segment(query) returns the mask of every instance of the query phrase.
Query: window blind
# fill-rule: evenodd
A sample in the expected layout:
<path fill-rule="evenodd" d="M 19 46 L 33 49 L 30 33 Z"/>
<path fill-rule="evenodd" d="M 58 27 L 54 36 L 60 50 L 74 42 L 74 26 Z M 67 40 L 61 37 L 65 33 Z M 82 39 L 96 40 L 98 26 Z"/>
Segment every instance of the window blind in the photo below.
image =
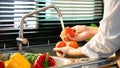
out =
<path fill-rule="evenodd" d="M 0 0 L 0 44 L 3 45 L 1 44 L 6 44 L 13 43 L 12 41 L 16 42 L 16 39 L 18 36 L 19 29 L 20 25 L 21 17 L 30 12 L 36 10 L 34 9 L 35 7 L 35 2 L 31 0 Z M 32 33 L 32 30 L 29 29 L 36 29 L 37 27 L 36 22 L 37 24 L 35 16 L 31 16 L 33 17 L 28 17 L 25 21 L 24 28 L 25 26 L 25 29 L 30 31 L 31 32 L 26 31 L 25 33 L 30 33 L 28 34 Z"/>
<path fill-rule="evenodd" d="M 65 25 L 72 24 L 88 23 L 98 23 L 99 20 L 101 20 L 103 12 L 103 1 L 101 0 L 34 0 L 38 3 L 36 5 L 39 9 L 39 6 L 46 6 L 50 4 L 53 4 L 59 7 L 63 15 L 63 20 Z M 37 21 L 41 22 L 39 21 L 47 21 L 45 20 L 50 21 L 59 21 L 59 19 L 56 14 L 56 11 L 54 9 L 50 9 L 42 13 L 46 13 L 44 14 L 46 15 L 36 16 L 40 18 L 42 17 L 44 19 L 40 19 Z M 55 23 L 57 22 L 51 24 L 53 25 L 60 24 L 59 22 Z M 49 24 L 49 22 L 47 23 L 43 25 L 45 25 Z M 45 2 L 47 3 L 44 3 Z"/>
<path fill-rule="evenodd" d="M 79 24 L 84 24 L 97 23 L 102 19 L 103 9 L 103 2 L 98 0 L 0 0 L 0 38 L 0 45 L 7 44 L 5 45 L 12 46 L 16 46 L 16 37 L 18 37 L 19 27 L 20 21 L 22 16 L 28 13 L 48 5 L 53 4 L 59 7 L 60 11 L 61 10 L 64 23 L 65 26 L 73 26 Z M 61 27 L 60 21 L 56 11 L 52 8 L 51 8 L 47 10 L 46 10 L 25 19 L 24 30 L 24 36 L 29 40 L 29 44 L 31 45 L 53 43 L 58 42 L 56 41 L 60 40 L 59 35 L 61 31 L 62 28 Z"/>
<path fill-rule="evenodd" d="M 35 7 L 34 4 L 36 3 L 29 0 L 20 0 L 22 1 L 16 0 L 9 0 L 11 1 L 7 0 L 9 1 L 5 0 L 1 0 L 0 5 L 0 11 L 1 9 L 0 14 L 0 22 L 3 23 L 4 23 L 3 25 L 3 27 L 5 23 L 6 25 L 7 24 L 18 28 L 18 27 L 20 23 L 21 17 L 29 12 L 33 11 Z M 29 17 L 27 21 L 31 21 L 29 23 L 32 21 L 35 21 L 35 18 L 33 17 L 31 18 L 29 20 Z M 14 22 L 14 24 L 7 23 L 6 23 L 3 22 Z"/>

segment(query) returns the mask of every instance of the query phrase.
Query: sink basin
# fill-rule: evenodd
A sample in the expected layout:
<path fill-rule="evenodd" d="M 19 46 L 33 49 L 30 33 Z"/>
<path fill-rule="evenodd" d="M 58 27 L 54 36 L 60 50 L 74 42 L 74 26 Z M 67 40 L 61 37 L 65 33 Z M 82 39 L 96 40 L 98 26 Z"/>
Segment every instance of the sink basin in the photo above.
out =
<path fill-rule="evenodd" d="M 53 48 L 55 47 L 55 44 L 47 45 L 49 44 L 46 44 L 42 45 L 37 45 L 33 46 L 35 45 L 31 46 L 23 46 L 22 51 L 21 52 L 34 53 L 44 53 L 49 52 L 52 56 L 56 56 L 55 52 L 53 52 Z M 18 52 L 19 51 L 18 47 L 11 47 L 13 48 L 0 49 L 0 55 L 1 53 L 5 53 Z"/>
<path fill-rule="evenodd" d="M 100 60 L 96 62 L 97 61 L 90 61 L 87 59 L 82 59 L 81 61 L 81 58 L 72 59 L 68 58 L 63 58 L 57 57 L 55 52 L 53 52 L 53 48 L 55 47 L 55 44 L 49 44 L 51 45 L 45 44 L 44 45 L 40 45 L 30 46 L 23 46 L 23 51 L 18 51 L 18 47 L 7 48 L 5 49 L 0 49 L 0 57 L 1 59 L 1 54 L 8 53 L 20 52 L 25 53 L 23 52 L 28 53 L 37 53 L 35 54 L 40 53 L 44 53 L 49 52 L 51 56 L 55 59 L 56 65 L 56 67 L 65 68 L 67 67 L 68 68 L 74 67 L 73 68 L 77 67 L 78 68 L 78 67 L 82 68 L 84 66 L 88 66 L 88 68 L 90 68 L 90 66 L 92 67 L 91 68 L 95 67 L 96 66 L 102 65 L 108 63 L 112 62 L 110 61 L 112 60 Z M 95 65 L 93 66 L 90 65 Z"/>
<path fill-rule="evenodd" d="M 53 56 L 54 59 L 56 63 L 56 67 L 59 67 L 67 65 L 75 63 L 72 61 L 73 60 L 63 58 L 55 57 Z"/>
<path fill-rule="evenodd" d="M 74 63 L 72 60 L 66 58 L 62 58 L 54 56 L 50 56 L 55 60 L 56 66 L 54 67 L 59 67 L 67 65 Z M 9 60 L 8 56 L 9 56 L 13 53 L 18 52 L 16 51 L 12 51 L 12 52 L 0 54 L 0 60 L 7 61 L 5 60 Z"/>
<path fill-rule="evenodd" d="M 1 59 L 1 55 L 4 54 L 9 54 L 17 52 L 24 53 L 36 53 L 36 54 L 40 53 L 44 53 L 49 52 L 50 54 L 54 59 L 56 63 L 56 67 L 60 67 L 66 65 L 72 64 L 74 62 L 72 60 L 65 58 L 61 58 L 56 56 L 55 51 L 54 53 L 52 49 L 54 48 L 54 44 L 52 45 L 40 45 L 32 46 L 26 47 L 28 46 L 23 46 L 23 50 L 21 51 L 18 50 L 18 47 L 10 48 L 0 50 L 0 57 Z"/>
<path fill-rule="evenodd" d="M 0 54 L 7 53 L 21 52 L 22 53 L 36 53 L 36 54 L 40 53 L 44 53 L 49 52 L 52 57 L 53 55 L 54 60 L 55 58 L 56 65 L 57 67 L 61 67 L 66 65 L 75 64 L 73 63 L 78 63 L 78 61 L 76 59 L 64 58 L 57 57 L 55 52 L 53 52 L 53 47 L 54 49 L 55 45 L 54 43 L 49 45 L 47 44 L 41 45 L 37 45 L 33 46 L 35 45 L 29 46 L 23 46 L 22 51 L 19 51 L 18 47 L 7 48 L 5 49 L 0 49 Z"/>

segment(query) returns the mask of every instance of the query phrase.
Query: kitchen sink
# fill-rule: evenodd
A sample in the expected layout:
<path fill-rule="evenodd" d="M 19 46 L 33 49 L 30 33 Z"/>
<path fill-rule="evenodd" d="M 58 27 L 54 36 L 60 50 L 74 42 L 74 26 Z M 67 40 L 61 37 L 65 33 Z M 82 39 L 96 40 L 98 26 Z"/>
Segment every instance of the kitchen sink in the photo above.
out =
<path fill-rule="evenodd" d="M 6 52 L 4 53 L 8 52 L 6 53 L 14 52 L 18 51 L 20 52 L 24 52 L 37 53 L 44 53 L 49 52 L 52 56 L 56 56 L 55 52 L 53 50 L 54 46 L 55 48 L 56 43 L 52 43 L 50 44 L 46 44 L 36 45 L 32 45 L 24 46 L 26 45 L 22 46 L 22 51 L 20 51 L 19 50 L 19 47 L 15 47 L 3 48 L 0 49 L 0 53 L 3 53 Z M 81 42 L 77 44 L 81 45 L 80 46 L 84 45 L 86 42 Z M 16 44 L 16 46 L 17 46 L 17 45 Z"/>
<path fill-rule="evenodd" d="M 51 44 L 49 44 L 37 45 L 27 46 L 23 46 L 22 51 L 21 50 L 20 52 L 18 47 L 14 47 L 2 49 L 0 49 L 0 57 L 2 53 L 3 54 L 6 54 L 4 53 L 8 54 L 15 53 L 15 52 L 26 53 L 36 53 L 36 54 L 40 53 L 44 53 L 49 52 L 51 56 L 55 59 L 56 63 L 56 66 L 59 67 L 60 67 L 72 64 L 78 63 L 78 59 L 73 58 L 75 59 L 71 58 L 61 58 L 56 56 L 56 54 L 53 50 L 54 46 L 55 48 L 55 43 Z"/>
<path fill-rule="evenodd" d="M 0 57 L 1 55 L 1 54 L 8 53 L 20 52 L 23 53 L 36 53 L 36 54 L 40 53 L 44 53 L 49 52 L 52 57 L 53 55 L 54 60 L 55 59 L 57 66 L 57 67 L 64 68 L 97 68 L 102 65 L 108 64 L 114 61 L 113 59 L 103 59 L 92 61 L 88 58 L 87 57 L 79 58 L 63 58 L 57 57 L 55 52 L 53 52 L 53 49 L 55 46 L 54 42 L 53 44 L 49 44 L 39 45 L 25 46 L 23 46 L 22 51 L 19 51 L 18 47 L 14 47 L 2 49 L 0 49 Z M 112 68 L 118 68 L 116 66 Z"/>
<path fill-rule="evenodd" d="M 8 56 L 13 53 L 18 52 L 22 54 L 25 53 L 36 53 L 36 54 L 40 53 L 44 53 L 49 52 L 50 54 L 54 59 L 56 63 L 56 67 L 60 67 L 66 65 L 73 64 L 74 62 L 75 61 L 65 58 L 61 58 L 56 56 L 55 52 L 53 52 L 53 48 L 55 47 L 55 44 L 47 45 L 49 44 L 45 44 L 43 45 L 28 46 L 23 46 L 22 51 L 19 51 L 18 47 L 7 48 L 5 49 L 0 49 L 0 60 L 3 55 L 6 56 Z M 6 58 L 3 60 L 8 60 Z"/>
<path fill-rule="evenodd" d="M 55 56 L 55 51 L 54 53 L 52 49 L 54 48 L 55 44 L 47 45 L 49 44 L 45 44 L 43 45 L 37 45 L 33 46 L 35 45 L 29 46 L 23 46 L 22 50 L 19 51 L 18 47 L 13 47 L 4 49 L 0 49 L 0 53 L 7 53 L 20 52 L 24 52 L 27 53 L 25 52 L 30 53 L 44 53 L 48 52 L 52 55 Z"/>

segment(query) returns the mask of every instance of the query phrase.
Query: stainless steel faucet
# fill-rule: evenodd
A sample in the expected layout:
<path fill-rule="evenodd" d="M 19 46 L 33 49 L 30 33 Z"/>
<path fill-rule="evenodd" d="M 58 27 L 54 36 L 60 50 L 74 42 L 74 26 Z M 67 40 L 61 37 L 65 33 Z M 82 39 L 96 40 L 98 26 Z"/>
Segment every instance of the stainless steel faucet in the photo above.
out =
<path fill-rule="evenodd" d="M 49 6 L 44 7 L 29 13 L 26 15 L 22 17 L 20 25 L 19 36 L 20 37 L 16 38 L 19 48 L 19 50 L 22 50 L 22 44 L 27 44 L 28 42 L 29 41 L 25 38 L 24 37 L 24 31 L 23 33 L 24 26 L 24 22 L 25 18 L 26 18 L 33 15 L 34 14 L 36 14 L 40 12 L 48 9 L 49 8 L 54 8 L 56 10 L 61 22 L 62 30 L 64 27 L 64 26 L 62 18 L 62 14 L 57 6 L 53 5 L 49 5 Z"/>

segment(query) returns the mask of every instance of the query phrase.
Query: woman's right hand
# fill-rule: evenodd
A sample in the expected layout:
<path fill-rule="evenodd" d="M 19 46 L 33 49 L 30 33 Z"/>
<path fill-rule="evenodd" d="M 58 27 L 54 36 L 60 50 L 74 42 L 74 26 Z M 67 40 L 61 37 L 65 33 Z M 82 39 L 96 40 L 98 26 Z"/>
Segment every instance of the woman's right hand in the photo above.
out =
<path fill-rule="evenodd" d="M 82 41 L 87 40 L 87 39 L 92 37 L 97 33 L 98 29 L 98 27 L 92 27 L 84 25 L 77 25 L 70 28 L 73 29 L 75 33 L 74 37 L 71 37 L 71 36 L 67 34 L 68 35 L 64 35 L 60 34 L 61 39 L 66 42 L 67 42 L 69 38 L 69 40 Z M 67 37 L 67 41 L 66 39 Z"/>

